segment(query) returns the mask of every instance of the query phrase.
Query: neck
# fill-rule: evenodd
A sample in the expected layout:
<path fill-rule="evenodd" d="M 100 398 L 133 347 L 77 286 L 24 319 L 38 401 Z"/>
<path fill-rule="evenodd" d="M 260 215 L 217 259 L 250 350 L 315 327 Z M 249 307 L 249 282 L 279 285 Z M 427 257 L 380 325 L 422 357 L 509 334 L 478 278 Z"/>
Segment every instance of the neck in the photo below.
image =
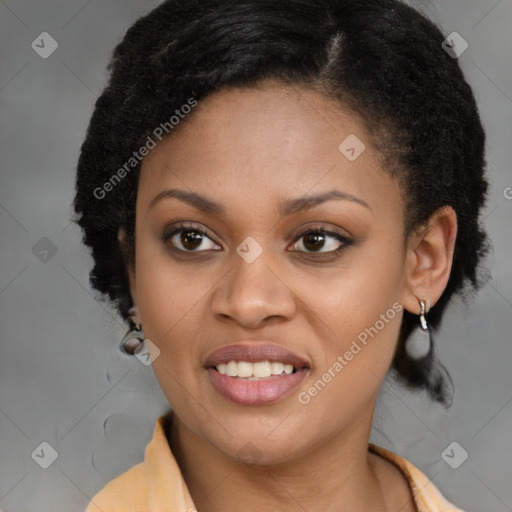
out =
<path fill-rule="evenodd" d="M 389 508 L 382 486 L 382 480 L 376 473 L 376 469 L 382 462 L 377 463 L 376 456 L 368 453 L 368 442 L 374 403 L 371 403 L 364 415 L 342 432 L 305 452 L 300 456 L 284 463 L 269 465 L 248 465 L 225 455 L 206 440 L 192 432 L 175 414 L 166 434 L 198 512 L 220 512 L 225 510 L 251 512 L 276 509 L 284 512 L 300 510 L 330 512 L 350 511 L 367 512 L 385 511 Z"/>

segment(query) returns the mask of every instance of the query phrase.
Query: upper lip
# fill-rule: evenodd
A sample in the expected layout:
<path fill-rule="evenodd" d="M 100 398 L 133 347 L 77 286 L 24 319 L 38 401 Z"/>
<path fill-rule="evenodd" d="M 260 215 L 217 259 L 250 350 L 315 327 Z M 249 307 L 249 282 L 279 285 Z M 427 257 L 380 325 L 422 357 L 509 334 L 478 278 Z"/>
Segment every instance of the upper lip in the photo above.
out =
<path fill-rule="evenodd" d="M 281 362 L 284 364 L 290 364 L 299 369 L 305 367 L 309 367 L 306 361 L 296 354 L 272 342 L 264 341 L 254 342 L 256 341 L 242 341 L 237 343 L 228 345 L 220 348 L 209 354 L 206 359 L 204 364 L 206 368 L 213 367 L 221 363 L 226 363 L 233 360 L 238 361 L 257 362 L 267 360 L 274 362 Z"/>

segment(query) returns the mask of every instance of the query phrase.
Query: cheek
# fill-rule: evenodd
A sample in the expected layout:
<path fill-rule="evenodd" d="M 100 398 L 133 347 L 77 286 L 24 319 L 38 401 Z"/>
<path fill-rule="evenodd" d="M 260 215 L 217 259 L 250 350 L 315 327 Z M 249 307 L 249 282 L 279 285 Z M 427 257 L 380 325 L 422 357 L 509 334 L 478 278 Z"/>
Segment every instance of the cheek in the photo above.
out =
<path fill-rule="evenodd" d="M 326 374 L 326 379 L 337 383 L 330 386 L 335 400 L 335 388 L 353 388 L 355 384 L 362 395 L 373 392 L 387 372 L 391 363 L 399 333 L 403 309 L 400 302 L 404 271 L 403 263 L 404 257 L 402 240 L 392 235 L 371 238 L 345 261 L 346 265 L 329 279 L 306 282 L 301 292 L 311 309 L 309 323 L 314 322 L 317 326 L 318 345 L 312 347 L 313 357 L 318 363 L 316 378 L 322 378 L 322 374 L 330 369 L 330 376 Z M 333 372 L 338 378 L 332 378 Z"/>
<path fill-rule="evenodd" d="M 179 263 L 172 257 L 165 242 L 159 238 L 160 234 L 155 228 L 151 229 L 141 221 L 137 227 L 136 250 L 136 286 L 140 312 L 143 323 L 156 332 L 170 332 L 177 323 L 185 317 L 197 301 L 199 295 L 204 295 L 205 291 L 204 275 L 195 263 Z"/>
<path fill-rule="evenodd" d="M 315 325 L 317 343 L 311 345 L 312 358 L 317 363 L 311 376 L 297 393 L 298 411 L 308 415 L 308 421 L 315 423 L 316 427 L 326 432 L 337 432 L 341 423 L 350 421 L 358 416 L 362 409 L 376 394 L 391 365 L 399 333 L 402 316 L 402 307 L 399 301 L 403 267 L 401 263 L 402 254 L 398 245 L 367 244 L 335 279 L 325 281 L 325 286 L 317 280 L 317 293 L 308 304 L 313 308 L 307 323 Z"/>
<path fill-rule="evenodd" d="M 204 317 L 200 312 L 203 305 L 201 299 L 206 293 L 204 278 L 200 277 L 201 273 L 193 270 L 193 266 L 181 265 L 172 262 L 171 258 L 153 242 L 144 244 L 142 236 L 136 260 L 136 281 L 140 315 L 145 336 L 158 346 L 160 354 L 152 363 L 152 367 L 160 386 L 172 409 L 179 411 L 181 417 L 188 417 L 190 407 L 187 402 L 191 394 L 195 396 L 201 394 L 196 387 L 197 373 L 200 369 L 200 359 L 197 355 L 196 340 L 200 339 Z"/>
<path fill-rule="evenodd" d="M 401 295 L 404 275 L 404 256 L 401 241 L 393 237 L 368 238 L 368 240 L 354 250 L 344 260 L 340 268 L 324 277 L 317 275 L 305 280 L 301 290 L 301 296 L 329 326 L 334 326 L 338 329 L 344 326 L 342 330 L 354 334 L 357 329 L 361 330 L 372 324 L 396 302 Z"/>

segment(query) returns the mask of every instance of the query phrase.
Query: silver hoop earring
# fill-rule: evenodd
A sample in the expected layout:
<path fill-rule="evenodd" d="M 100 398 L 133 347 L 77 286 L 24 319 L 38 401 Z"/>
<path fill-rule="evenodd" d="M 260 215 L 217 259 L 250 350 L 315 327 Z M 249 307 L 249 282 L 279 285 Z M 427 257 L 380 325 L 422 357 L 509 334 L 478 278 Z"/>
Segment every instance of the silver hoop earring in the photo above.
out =
<path fill-rule="evenodd" d="M 432 348 L 432 336 L 425 317 L 426 309 L 426 304 L 424 300 L 419 300 L 420 306 L 420 324 L 412 332 L 409 336 L 406 342 L 405 349 L 407 354 L 411 359 L 418 360 L 425 358 L 430 352 Z"/>
<path fill-rule="evenodd" d="M 144 334 L 140 323 L 134 324 L 134 328 L 129 330 L 125 335 L 121 341 L 120 346 L 121 351 L 129 355 L 133 355 L 135 350 L 143 343 L 144 339 Z"/>

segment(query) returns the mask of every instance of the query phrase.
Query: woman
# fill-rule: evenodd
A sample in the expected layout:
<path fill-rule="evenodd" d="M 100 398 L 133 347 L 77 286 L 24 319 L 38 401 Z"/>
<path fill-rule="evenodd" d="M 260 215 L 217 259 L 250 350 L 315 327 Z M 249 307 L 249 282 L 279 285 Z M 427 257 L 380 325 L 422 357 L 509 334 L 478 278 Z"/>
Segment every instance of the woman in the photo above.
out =
<path fill-rule="evenodd" d="M 79 160 L 75 211 L 95 261 L 90 283 L 113 302 L 130 327 L 121 347 L 151 364 L 172 411 L 158 419 L 143 461 L 107 484 L 90 502 L 86 512 L 259 510 L 457 511 L 419 470 L 402 457 L 368 442 L 379 385 L 389 371 L 411 388 L 425 389 L 434 401 L 450 404 L 450 378 L 436 357 L 431 329 L 439 325 L 448 301 L 468 283 L 478 289 L 477 265 L 486 251 L 486 236 L 478 221 L 488 187 L 484 174 L 484 135 L 474 97 L 454 57 L 444 50 L 442 32 L 415 10 L 395 0 L 290 0 L 279 2 L 264 0 L 168 0 L 135 23 L 113 53 L 109 84 L 97 102 Z"/>

